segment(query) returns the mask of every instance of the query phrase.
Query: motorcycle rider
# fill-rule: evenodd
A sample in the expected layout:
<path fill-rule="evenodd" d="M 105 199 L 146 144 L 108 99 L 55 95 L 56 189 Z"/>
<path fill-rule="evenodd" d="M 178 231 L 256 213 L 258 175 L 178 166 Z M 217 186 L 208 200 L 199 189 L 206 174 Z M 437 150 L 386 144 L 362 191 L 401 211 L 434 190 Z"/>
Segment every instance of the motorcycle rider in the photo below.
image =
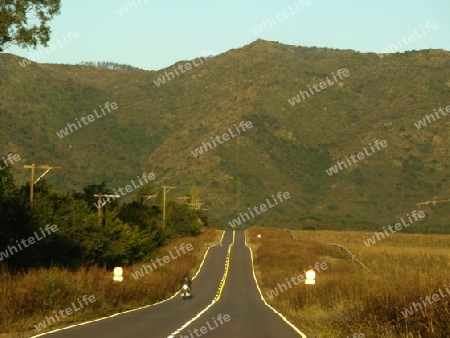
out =
<path fill-rule="evenodd" d="M 180 289 L 183 285 L 187 284 L 191 291 L 192 289 L 192 281 L 188 274 L 185 274 L 182 279 L 180 283 Z"/>

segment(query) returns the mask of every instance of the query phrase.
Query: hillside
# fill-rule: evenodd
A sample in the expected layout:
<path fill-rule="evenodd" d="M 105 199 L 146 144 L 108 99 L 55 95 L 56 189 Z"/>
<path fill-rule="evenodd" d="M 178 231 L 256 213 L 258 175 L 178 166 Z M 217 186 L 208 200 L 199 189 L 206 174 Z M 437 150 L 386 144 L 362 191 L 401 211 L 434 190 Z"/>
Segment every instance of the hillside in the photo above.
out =
<path fill-rule="evenodd" d="M 385 55 L 382 59 L 376 53 L 359 53 L 354 51 L 290 46 L 258 39 L 249 45 L 212 57 L 158 86 L 154 82 L 168 71 L 193 60 L 183 61 L 156 72 L 129 72 L 80 66 L 33 63 L 23 68 L 19 63 L 20 58 L 10 54 L 0 54 L 0 151 L 1 155 L 20 154 L 22 160 L 13 165 L 13 173 L 19 183 L 23 183 L 30 177 L 23 165 L 32 163 L 58 165 L 65 169 L 51 172 L 45 179 L 53 188 L 63 191 L 80 190 L 87 185 L 104 181 L 112 188 L 124 186 L 143 172 L 153 171 L 156 177 L 155 184 L 178 186 L 170 195 L 185 196 L 192 185 L 197 185 L 211 219 L 227 223 L 249 207 L 260 205 L 280 191 L 290 192 L 290 199 L 248 221 L 246 225 L 258 223 L 272 224 L 281 222 L 302 227 L 380 229 L 416 209 L 416 203 L 431 200 L 447 200 L 450 186 L 448 170 L 450 164 L 445 144 L 449 141 L 448 117 L 444 116 L 419 130 L 414 124 L 436 109 L 450 105 L 450 53 L 442 50 L 427 50 Z M 415 228 L 424 231 L 446 231 L 448 202 L 421 207 L 428 216 Z M 222 135 L 242 121 L 250 121 L 253 127 L 195 158 L 191 151 L 217 135 Z M 61 138 L 55 133 L 106 103 L 115 102 L 119 108 Z M 376 141 L 386 140 L 388 146 L 330 176 L 325 170 Z M 287 100 L 338 72 L 340 68 L 348 70 L 349 76 L 292 106 Z"/>

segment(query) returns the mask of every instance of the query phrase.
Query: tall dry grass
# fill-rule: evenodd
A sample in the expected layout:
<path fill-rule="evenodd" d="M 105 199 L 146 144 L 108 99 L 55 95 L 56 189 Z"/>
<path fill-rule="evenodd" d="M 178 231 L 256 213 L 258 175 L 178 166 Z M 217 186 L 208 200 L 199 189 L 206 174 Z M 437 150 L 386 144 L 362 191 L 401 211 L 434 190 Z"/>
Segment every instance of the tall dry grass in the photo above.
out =
<path fill-rule="evenodd" d="M 284 230 L 255 227 L 248 230 L 249 241 L 255 248 L 255 264 L 265 298 L 307 332 L 309 337 L 347 337 L 356 332 L 363 333 L 367 337 L 450 337 L 450 295 L 405 318 L 400 314 L 414 302 L 417 303 L 441 289 L 445 293 L 444 285 L 450 285 L 449 257 L 448 243 L 450 239 L 450 235 L 439 235 L 395 234 L 369 247 L 364 246 L 363 240 L 374 234 L 366 232 L 334 231 L 293 231 L 294 239 Z M 297 276 L 316 262 L 326 262 L 329 268 L 316 275 L 316 285 L 298 285 L 271 299 L 265 293 L 292 276 Z M 347 248 L 373 272 L 371 274 L 350 260 L 342 251 L 327 243 L 337 243 Z M 262 234 L 261 238 L 256 238 L 257 233 Z"/>
<path fill-rule="evenodd" d="M 155 258 L 167 255 L 171 251 L 177 257 L 174 247 L 179 248 L 181 244 L 192 244 L 193 250 L 179 257 L 138 279 L 134 279 L 131 274 L 142 267 L 142 263 L 124 269 L 124 280 L 121 284 L 112 280 L 112 271 L 96 267 L 87 268 L 74 272 L 57 268 L 33 270 L 26 273 L 12 275 L 5 271 L 0 272 L 1 287 L 0 294 L 0 333 L 23 332 L 15 336 L 28 337 L 38 333 L 34 326 L 43 321 L 45 317 L 53 315 L 55 311 L 63 310 L 69 307 L 71 303 L 84 295 L 93 295 L 97 299 L 94 303 L 51 326 L 50 330 L 66 325 L 119 312 L 154 303 L 167 298 L 178 291 L 180 278 L 184 273 L 189 272 L 193 275 L 198 268 L 208 246 L 219 242 L 222 231 L 208 229 L 198 237 L 181 238 L 162 248 L 155 254 Z"/>

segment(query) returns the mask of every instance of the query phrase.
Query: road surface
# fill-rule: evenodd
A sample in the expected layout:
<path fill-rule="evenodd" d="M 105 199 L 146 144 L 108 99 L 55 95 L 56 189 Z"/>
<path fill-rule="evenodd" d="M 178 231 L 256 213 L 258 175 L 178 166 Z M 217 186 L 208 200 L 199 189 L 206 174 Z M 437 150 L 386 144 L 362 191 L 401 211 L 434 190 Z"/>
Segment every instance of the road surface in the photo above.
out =
<path fill-rule="evenodd" d="M 221 244 L 213 247 L 209 251 L 201 270 L 193 282 L 193 297 L 188 300 L 183 300 L 179 296 L 157 305 L 94 322 L 47 334 L 45 336 L 51 338 L 104 338 L 119 337 L 130 338 L 134 337 L 179 338 L 210 337 L 219 338 L 223 337 L 244 338 L 256 337 L 261 338 L 297 338 L 301 336 L 277 314 L 264 304 L 255 283 L 249 248 L 245 246 L 245 235 L 243 231 L 236 232 L 234 237 L 232 231 L 226 231 Z M 225 268 L 229 247 L 234 239 L 234 243 L 230 249 L 230 257 L 228 269 Z M 220 285 L 226 271 L 226 278 L 221 290 Z"/>

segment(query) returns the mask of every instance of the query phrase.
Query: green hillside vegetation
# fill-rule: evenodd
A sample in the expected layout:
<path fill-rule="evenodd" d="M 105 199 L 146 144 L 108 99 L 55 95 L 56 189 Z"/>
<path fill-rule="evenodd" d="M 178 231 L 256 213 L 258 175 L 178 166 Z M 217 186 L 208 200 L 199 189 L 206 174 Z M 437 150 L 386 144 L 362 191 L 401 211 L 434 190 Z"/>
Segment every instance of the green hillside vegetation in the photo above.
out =
<path fill-rule="evenodd" d="M 116 266 L 128 266 L 152 258 L 158 248 L 181 237 L 197 236 L 204 231 L 204 226 L 208 225 L 207 217 L 201 212 L 168 198 L 166 200 L 165 226 L 162 227 L 163 211 L 162 193 L 154 186 L 150 184 L 139 189 L 135 200 L 128 203 L 118 200 L 110 202 L 105 201 L 100 209 L 92 202 L 97 200 L 94 194 L 109 193 L 110 189 L 105 184 L 86 186 L 84 191 L 66 194 L 54 192 L 43 179 L 35 184 L 34 200 L 32 206 L 29 200 L 29 184 L 19 187 L 14 184 L 13 178 L 8 169 L 2 169 L 0 174 L 0 270 L 13 272 L 40 267 L 62 267 L 70 269 L 78 269 L 82 267 L 97 266 L 110 269 Z M 140 195 L 154 194 L 154 199 L 147 203 L 140 202 Z"/>
<path fill-rule="evenodd" d="M 445 144 L 449 139 L 446 116 L 419 130 L 413 124 L 435 109 L 450 105 L 450 53 L 442 50 L 426 50 L 386 55 L 381 59 L 377 54 L 312 47 L 298 47 L 258 39 L 249 45 L 204 60 L 202 64 L 158 86 L 153 82 L 186 60 L 159 71 L 141 71 L 133 72 L 81 66 L 37 64 L 21 67 L 17 56 L 0 53 L 0 123 L 3 128 L 0 143 L 1 154 L 18 153 L 23 159 L 11 168 L 16 181 L 21 184 L 28 180 L 29 171 L 23 169 L 23 164 L 47 164 L 63 166 L 64 170 L 52 171 L 46 177 L 48 185 L 60 192 L 81 191 L 85 186 L 105 182 L 112 188 L 123 186 L 141 173 L 152 171 L 157 176 L 153 184 L 178 186 L 172 193 L 181 197 L 193 184 L 200 188 L 200 197 L 211 219 L 226 224 L 248 208 L 260 204 L 280 191 L 288 191 L 292 198 L 244 223 L 288 226 L 302 228 L 378 230 L 418 208 L 416 203 L 432 200 L 447 200 L 450 186 L 447 170 L 450 163 Z M 422 221 L 403 232 L 448 232 L 448 202 L 421 206 L 428 216 Z M 117 102 L 118 109 L 61 139 L 55 133 L 107 102 Z M 386 148 L 330 177 L 325 170 L 376 141 L 387 140 Z M 254 127 L 197 157 L 190 152 L 217 135 L 222 135 L 241 121 L 251 121 Z M 350 76 L 293 106 L 287 100 L 344 68 L 349 71 Z"/>

